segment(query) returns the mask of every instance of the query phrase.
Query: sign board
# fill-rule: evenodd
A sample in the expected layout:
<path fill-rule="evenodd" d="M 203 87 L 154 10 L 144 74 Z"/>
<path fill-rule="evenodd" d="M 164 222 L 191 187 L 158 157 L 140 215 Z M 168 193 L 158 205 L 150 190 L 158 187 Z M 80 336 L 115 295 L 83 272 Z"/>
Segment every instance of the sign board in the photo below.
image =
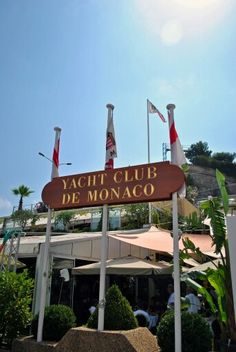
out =
<path fill-rule="evenodd" d="M 120 204 L 146 202 L 171 199 L 171 195 L 182 187 L 185 181 L 185 177 L 183 172 L 179 167 L 168 162 L 153 163 L 135 166 L 80 174 L 60 177 L 55 178 L 45 186 L 42 192 L 42 201 L 52 209 L 68 209 L 95 206 L 99 206 L 105 204 L 111 205 Z"/>

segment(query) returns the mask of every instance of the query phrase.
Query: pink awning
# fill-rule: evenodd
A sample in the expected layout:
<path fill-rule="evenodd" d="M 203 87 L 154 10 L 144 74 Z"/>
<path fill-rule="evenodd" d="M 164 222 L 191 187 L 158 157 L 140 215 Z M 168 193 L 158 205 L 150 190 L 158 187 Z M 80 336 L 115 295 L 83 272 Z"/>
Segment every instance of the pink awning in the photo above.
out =
<path fill-rule="evenodd" d="M 163 252 L 173 254 L 173 239 L 171 236 L 170 231 L 162 230 L 152 226 L 150 228 L 137 231 L 138 232 L 130 232 L 118 234 L 109 234 L 110 237 L 121 241 L 126 243 L 145 248 L 150 249 L 157 252 Z M 214 247 L 212 247 L 212 241 L 209 235 L 203 234 L 182 234 L 181 238 L 185 238 L 188 238 L 196 245 L 194 246 L 199 247 L 202 252 L 214 252 Z M 181 239 L 180 238 L 179 244 L 179 248 L 183 249 L 184 247 Z"/>

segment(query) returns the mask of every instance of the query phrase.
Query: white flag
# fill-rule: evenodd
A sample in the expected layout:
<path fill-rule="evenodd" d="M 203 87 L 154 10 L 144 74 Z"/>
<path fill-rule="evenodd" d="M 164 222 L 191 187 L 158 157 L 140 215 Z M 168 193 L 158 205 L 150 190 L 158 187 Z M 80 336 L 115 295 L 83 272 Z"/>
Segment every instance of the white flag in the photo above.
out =
<path fill-rule="evenodd" d="M 168 111 L 169 129 L 170 142 L 171 152 L 171 163 L 174 164 L 179 165 L 177 166 L 181 167 L 187 163 L 184 152 L 181 145 L 177 132 L 176 133 L 174 118 L 173 105 L 172 107 L 171 104 L 167 106 L 167 108 L 169 107 Z M 182 198 L 186 196 L 186 188 L 185 183 L 180 190 L 178 192 L 179 196 Z"/>
<path fill-rule="evenodd" d="M 115 134 L 113 120 L 113 112 L 114 106 L 111 104 L 107 104 L 108 112 L 107 128 L 106 135 L 106 152 L 105 165 L 105 169 L 113 169 L 114 167 L 114 163 L 113 159 L 117 157 L 116 142 L 115 138 Z"/>
<path fill-rule="evenodd" d="M 58 172 L 59 164 L 59 155 L 60 139 L 61 129 L 59 127 L 55 127 L 54 129 L 56 133 L 55 138 L 55 142 L 54 146 L 53 155 L 52 161 L 53 161 L 51 177 L 52 179 L 56 177 L 59 177 L 59 170 Z"/>
<path fill-rule="evenodd" d="M 158 109 L 148 100 L 147 99 L 148 108 L 148 112 L 151 113 L 157 113 L 159 117 L 160 117 L 163 122 L 167 122 L 166 121 L 164 117 Z"/>

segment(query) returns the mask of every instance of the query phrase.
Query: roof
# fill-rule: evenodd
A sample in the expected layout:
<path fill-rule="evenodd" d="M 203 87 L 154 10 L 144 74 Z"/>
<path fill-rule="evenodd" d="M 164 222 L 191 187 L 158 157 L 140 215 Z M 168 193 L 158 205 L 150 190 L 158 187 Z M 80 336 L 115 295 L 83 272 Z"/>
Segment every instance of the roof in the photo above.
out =
<path fill-rule="evenodd" d="M 110 234 L 109 236 L 117 240 L 130 244 L 150 249 L 155 251 L 173 254 L 173 239 L 171 235 L 170 231 L 159 229 L 152 225 L 150 228 L 139 231 L 123 233 Z M 201 234 L 182 234 L 181 238 L 188 238 L 194 243 L 196 247 L 199 247 L 202 252 L 214 252 L 214 247 L 212 247 L 212 240 L 209 235 Z M 179 248 L 184 249 L 182 241 L 179 241 Z"/>
<path fill-rule="evenodd" d="M 136 230 L 122 231 L 112 231 L 108 232 L 108 241 L 109 253 L 108 258 L 116 258 L 126 256 L 130 254 L 136 257 L 143 258 L 147 255 L 150 250 L 155 252 L 173 254 L 173 239 L 170 232 L 153 226 L 150 228 L 144 228 Z M 95 261 L 100 260 L 100 246 L 101 232 L 87 232 L 83 233 L 70 233 L 58 235 L 51 234 L 50 243 L 50 251 L 55 254 L 66 255 L 86 260 Z M 20 242 L 19 257 L 30 256 L 35 256 L 39 253 L 40 245 L 45 242 L 45 234 L 41 235 L 31 236 L 22 236 Z M 202 252 L 214 256 L 214 247 L 212 247 L 211 239 L 209 235 L 204 235 L 184 234 L 181 236 L 185 238 L 187 237 L 194 242 L 196 246 L 200 248 Z M 181 239 L 179 242 L 179 248 L 184 249 Z"/>
<path fill-rule="evenodd" d="M 173 266 L 166 262 L 162 261 L 154 263 L 149 261 L 134 257 L 130 256 L 125 257 L 112 259 L 106 261 L 106 274 L 111 275 L 124 275 L 137 276 L 137 275 L 141 276 L 146 275 L 171 274 L 173 270 Z M 91 264 L 73 268 L 72 270 L 72 274 L 77 275 L 100 275 L 100 270 L 101 262 Z"/>
<path fill-rule="evenodd" d="M 205 271 L 210 268 L 211 269 L 216 269 L 216 265 L 217 266 L 220 264 L 222 264 L 222 260 L 221 259 L 217 259 L 215 260 L 201 264 L 192 268 L 186 270 L 184 271 L 190 272 L 201 271 Z"/>

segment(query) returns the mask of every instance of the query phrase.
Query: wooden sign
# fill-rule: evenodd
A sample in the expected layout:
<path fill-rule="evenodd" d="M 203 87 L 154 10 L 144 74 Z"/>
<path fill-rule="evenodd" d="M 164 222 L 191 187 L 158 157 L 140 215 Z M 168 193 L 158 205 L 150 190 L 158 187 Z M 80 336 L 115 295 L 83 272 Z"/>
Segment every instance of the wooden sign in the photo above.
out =
<path fill-rule="evenodd" d="M 80 174 L 60 177 L 55 178 L 45 186 L 42 192 L 42 201 L 52 209 L 68 209 L 84 207 L 97 206 L 105 204 L 111 205 L 129 203 L 134 203 L 164 200 L 170 200 L 173 193 L 179 190 L 185 182 L 185 177 L 183 172 L 179 167 L 168 162 L 153 163 L 135 166 Z"/>

